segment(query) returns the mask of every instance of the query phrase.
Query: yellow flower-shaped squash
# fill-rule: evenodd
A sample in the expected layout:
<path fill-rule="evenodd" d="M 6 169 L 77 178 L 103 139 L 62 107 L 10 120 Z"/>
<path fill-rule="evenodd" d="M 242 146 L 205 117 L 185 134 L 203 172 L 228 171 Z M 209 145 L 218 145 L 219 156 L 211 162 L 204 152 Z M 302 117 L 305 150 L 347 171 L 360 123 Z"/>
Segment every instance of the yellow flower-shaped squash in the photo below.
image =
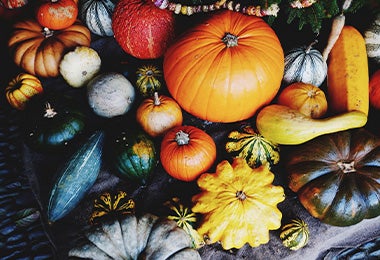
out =
<path fill-rule="evenodd" d="M 282 212 L 277 208 L 277 204 L 281 202 L 285 199 L 284 189 L 280 186 L 273 185 L 274 175 L 267 166 L 263 166 L 253 169 L 249 166 L 245 160 L 241 158 L 235 158 L 232 164 L 225 160 L 218 164 L 215 173 L 203 173 L 196 182 L 202 191 L 191 198 L 194 203 L 192 211 L 204 215 L 197 232 L 208 237 L 210 243 L 220 242 L 222 246 L 225 250 L 233 248 L 241 248 L 245 243 L 249 243 L 250 246 L 255 247 L 269 242 L 269 230 L 275 230 L 281 227 Z"/>

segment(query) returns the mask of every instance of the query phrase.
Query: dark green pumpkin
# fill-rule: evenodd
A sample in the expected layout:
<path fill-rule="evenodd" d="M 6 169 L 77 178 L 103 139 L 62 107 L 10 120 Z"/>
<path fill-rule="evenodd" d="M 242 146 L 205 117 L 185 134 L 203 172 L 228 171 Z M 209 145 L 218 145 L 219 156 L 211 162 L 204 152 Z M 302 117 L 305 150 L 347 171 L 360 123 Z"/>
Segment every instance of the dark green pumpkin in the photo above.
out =
<path fill-rule="evenodd" d="M 111 140 L 108 140 L 108 157 L 117 174 L 124 179 L 131 180 L 142 184 L 146 183 L 157 163 L 155 145 L 151 138 L 141 130 L 128 130 L 124 131 L 120 131 L 119 133 L 110 135 Z"/>
<path fill-rule="evenodd" d="M 297 194 L 300 201 L 310 214 L 325 223 L 337 226 L 347 226 L 355 224 L 365 219 L 377 217 L 380 213 L 380 138 L 379 138 L 363 128 L 349 130 L 321 136 L 303 144 L 294 147 L 286 153 L 288 157 L 285 161 L 289 180 L 289 188 Z"/>
<path fill-rule="evenodd" d="M 309 231 L 308 226 L 302 219 L 296 218 L 298 219 L 293 219 L 288 223 L 287 223 L 281 227 L 280 238 L 282 241 L 283 245 L 290 249 L 294 251 L 299 249 L 303 247 L 308 243 L 309 237 Z"/>
<path fill-rule="evenodd" d="M 25 115 L 26 143 L 30 145 L 31 148 L 41 151 L 57 151 L 74 142 L 84 132 L 86 124 L 86 116 L 84 112 L 75 102 L 72 98 L 65 96 L 45 96 L 41 98 L 34 100 L 31 105 L 27 107 Z"/>

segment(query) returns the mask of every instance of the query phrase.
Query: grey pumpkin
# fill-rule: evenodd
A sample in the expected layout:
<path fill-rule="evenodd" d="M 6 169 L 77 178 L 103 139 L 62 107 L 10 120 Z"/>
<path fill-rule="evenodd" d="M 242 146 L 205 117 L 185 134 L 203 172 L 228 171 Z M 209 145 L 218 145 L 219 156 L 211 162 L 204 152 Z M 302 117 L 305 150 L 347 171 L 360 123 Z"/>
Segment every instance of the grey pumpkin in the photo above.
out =
<path fill-rule="evenodd" d="M 103 223 L 99 226 L 95 226 L 91 229 L 85 232 L 85 241 L 83 244 L 71 249 L 68 254 L 69 257 L 77 259 L 91 259 L 102 260 L 121 259 L 125 260 L 150 259 L 158 260 L 162 259 L 179 260 L 200 260 L 201 258 L 197 250 L 191 247 L 191 240 L 188 234 L 182 228 L 178 227 L 176 222 L 147 213 L 140 216 L 132 214 L 126 215 L 117 220 L 111 220 Z"/>

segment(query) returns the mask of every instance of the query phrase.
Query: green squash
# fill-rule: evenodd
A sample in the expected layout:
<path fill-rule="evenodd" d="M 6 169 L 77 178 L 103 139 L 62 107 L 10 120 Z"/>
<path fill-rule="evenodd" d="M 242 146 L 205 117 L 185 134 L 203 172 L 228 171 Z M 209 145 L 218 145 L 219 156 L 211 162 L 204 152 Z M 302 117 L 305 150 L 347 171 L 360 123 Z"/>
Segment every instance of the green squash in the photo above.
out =
<path fill-rule="evenodd" d="M 79 136 L 84 132 L 87 122 L 85 113 L 75 102 L 71 97 L 65 96 L 43 96 L 43 97 L 33 100 L 30 105 L 26 108 L 24 121 L 25 127 L 26 142 L 32 149 L 43 152 L 58 151 L 78 140 Z"/>
<path fill-rule="evenodd" d="M 252 127 L 248 125 L 244 125 L 241 130 L 235 130 L 230 132 L 225 146 L 226 151 L 233 157 L 244 158 L 247 162 L 250 167 L 255 168 L 265 164 L 272 166 L 278 163 L 280 158 L 280 153 L 278 145 L 277 145 L 264 137 L 258 133 L 256 133 Z"/>
<path fill-rule="evenodd" d="M 140 183 L 145 185 L 157 163 L 155 144 L 149 136 L 141 130 L 128 130 L 124 131 L 120 130 L 118 133 L 110 134 L 109 140 L 107 142 L 107 157 L 111 164 L 111 165 L 115 170 L 117 175 L 125 179 Z"/>
<path fill-rule="evenodd" d="M 136 73 L 136 86 L 138 90 L 139 93 L 144 97 L 148 97 L 153 96 L 155 92 L 159 92 L 161 90 L 163 83 L 163 79 L 162 70 L 157 67 L 159 66 L 153 65 L 142 65 L 137 68 Z"/>
<path fill-rule="evenodd" d="M 296 218 L 298 219 L 293 219 L 288 223 L 282 226 L 281 229 L 280 238 L 282 241 L 283 245 L 294 251 L 299 249 L 303 247 L 308 243 L 309 237 L 309 229 L 307 223 L 306 223 L 301 219 Z"/>

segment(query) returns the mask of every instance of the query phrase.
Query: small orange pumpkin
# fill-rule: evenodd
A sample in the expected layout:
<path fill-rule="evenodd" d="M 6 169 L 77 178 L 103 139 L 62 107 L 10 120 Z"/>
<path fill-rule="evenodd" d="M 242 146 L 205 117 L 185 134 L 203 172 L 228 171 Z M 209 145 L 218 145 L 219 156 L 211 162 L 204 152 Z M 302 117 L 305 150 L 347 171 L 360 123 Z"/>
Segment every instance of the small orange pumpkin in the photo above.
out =
<path fill-rule="evenodd" d="M 40 25 L 48 28 L 52 30 L 59 30 L 67 28 L 73 24 L 76 20 L 78 16 L 78 5 L 72 0 L 50 0 L 42 2 L 37 8 L 36 13 L 36 18 Z"/>
<path fill-rule="evenodd" d="M 160 158 L 162 166 L 167 173 L 173 177 L 182 181 L 193 181 L 201 174 L 208 170 L 212 165 L 216 159 L 216 145 L 212 137 L 202 130 L 194 126 L 178 126 L 171 129 L 165 134 L 161 143 Z"/>
<path fill-rule="evenodd" d="M 144 131 L 152 137 L 156 137 L 164 134 L 168 130 L 173 127 L 182 125 L 183 119 L 182 111 L 180 107 L 175 100 L 170 97 L 163 95 L 159 95 L 158 92 L 155 92 L 153 97 L 148 98 L 144 99 L 137 109 L 136 114 L 136 121 L 140 124 Z"/>
<path fill-rule="evenodd" d="M 370 105 L 376 109 L 380 110 L 380 69 L 376 71 L 371 75 L 369 83 L 369 97 Z"/>
<path fill-rule="evenodd" d="M 43 93 L 42 83 L 38 78 L 33 75 L 26 73 L 20 73 L 9 82 L 5 89 L 6 98 L 9 104 L 13 107 L 19 110 L 24 110 L 27 103 L 33 96 Z"/>
<path fill-rule="evenodd" d="M 280 41 L 271 27 L 261 18 L 246 15 L 228 10 L 213 13 L 208 19 L 191 28 L 172 44 L 166 52 L 163 61 L 164 80 L 171 95 L 179 104 L 185 110 L 196 117 L 213 122 L 233 122 L 249 118 L 254 115 L 259 108 L 271 102 L 279 90 L 284 70 L 284 54 Z"/>
<path fill-rule="evenodd" d="M 289 85 L 283 89 L 280 93 L 278 97 L 277 103 L 281 105 L 287 106 L 298 111 L 307 116 L 313 118 L 320 118 L 326 114 L 328 107 L 327 99 L 325 93 L 321 89 L 314 85 L 301 82 L 296 82 Z"/>

